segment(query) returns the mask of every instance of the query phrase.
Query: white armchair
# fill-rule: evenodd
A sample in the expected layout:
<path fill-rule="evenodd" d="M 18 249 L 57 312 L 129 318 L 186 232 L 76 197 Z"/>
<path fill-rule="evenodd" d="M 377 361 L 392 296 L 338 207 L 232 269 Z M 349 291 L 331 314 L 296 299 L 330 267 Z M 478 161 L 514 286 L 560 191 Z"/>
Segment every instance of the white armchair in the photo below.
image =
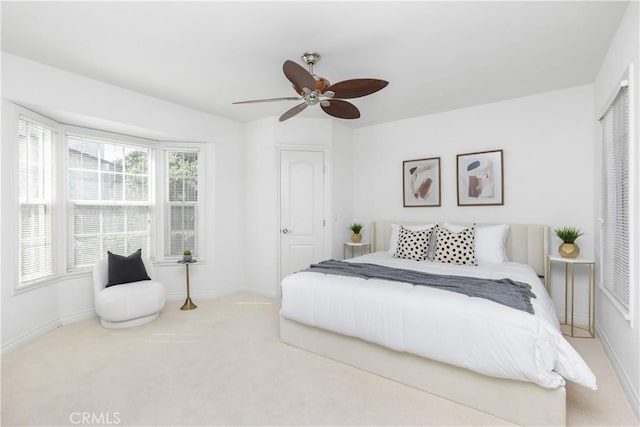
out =
<path fill-rule="evenodd" d="M 94 267 L 93 272 L 94 299 L 96 312 L 101 319 L 102 326 L 111 329 L 119 329 L 143 325 L 154 320 L 165 305 L 166 293 L 164 286 L 160 283 L 153 280 L 154 274 L 153 264 L 147 259 L 143 259 L 147 274 L 152 280 L 147 280 L 105 287 L 108 281 L 108 270 L 107 259 L 98 261 Z"/>

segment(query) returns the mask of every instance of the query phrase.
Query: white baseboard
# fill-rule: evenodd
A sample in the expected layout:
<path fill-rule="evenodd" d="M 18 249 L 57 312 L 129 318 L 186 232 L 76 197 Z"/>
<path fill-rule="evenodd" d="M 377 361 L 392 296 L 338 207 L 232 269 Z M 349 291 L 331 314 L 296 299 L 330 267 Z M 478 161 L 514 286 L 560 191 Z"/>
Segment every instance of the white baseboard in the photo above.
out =
<path fill-rule="evenodd" d="M 24 345 L 38 337 L 43 335 L 61 326 L 62 326 L 60 320 L 54 320 L 35 328 L 6 343 L 3 347 L 2 345 L 1 354 L 4 355 Z"/>
<path fill-rule="evenodd" d="M 96 317 L 97 315 L 94 309 L 87 309 L 78 312 L 65 315 L 60 318 L 61 325 L 67 325 L 81 321 Z"/>
<path fill-rule="evenodd" d="M 637 392 L 633 388 L 630 380 L 620 363 L 616 353 L 602 330 L 596 322 L 595 326 L 596 332 L 610 361 L 619 380 L 623 390 L 638 420 L 640 420 L 640 397 Z"/>
<path fill-rule="evenodd" d="M 96 314 L 94 309 L 86 309 L 77 312 L 68 314 L 33 329 L 8 342 L 2 346 L 1 353 L 3 355 L 8 353 L 49 332 L 59 327 L 95 317 Z"/>

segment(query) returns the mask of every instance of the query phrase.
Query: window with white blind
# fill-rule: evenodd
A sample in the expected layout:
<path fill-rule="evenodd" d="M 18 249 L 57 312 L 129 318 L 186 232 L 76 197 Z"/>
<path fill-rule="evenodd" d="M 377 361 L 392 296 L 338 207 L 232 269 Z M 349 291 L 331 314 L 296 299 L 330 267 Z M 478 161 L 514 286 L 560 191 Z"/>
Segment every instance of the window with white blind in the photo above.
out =
<path fill-rule="evenodd" d="M 168 217 L 166 233 L 165 255 L 169 257 L 182 255 L 185 249 L 190 249 L 194 255 L 198 255 L 197 240 L 197 220 L 199 207 L 198 202 L 198 189 L 199 167 L 197 151 L 167 150 L 166 164 L 167 176 L 167 201 Z"/>
<path fill-rule="evenodd" d="M 53 131 L 49 128 L 26 118 L 20 117 L 18 125 L 19 202 L 20 206 L 19 223 L 19 285 L 22 286 L 55 274 L 54 249 L 54 214 L 53 183 L 54 179 L 53 170 Z"/>
<path fill-rule="evenodd" d="M 141 247 L 144 257 L 152 257 L 151 226 L 151 183 L 150 169 L 151 152 L 150 148 L 104 141 L 86 137 L 68 136 L 68 196 L 71 207 L 70 215 L 72 219 L 71 231 L 70 268 L 94 265 L 97 260 L 106 256 L 107 251 L 123 255 L 128 255 Z"/>
<path fill-rule="evenodd" d="M 629 131 L 629 89 L 623 84 L 614 99 L 601 118 L 602 168 L 601 241 L 601 284 L 619 305 L 627 315 L 630 310 L 630 187 L 629 166 L 630 162 Z"/>

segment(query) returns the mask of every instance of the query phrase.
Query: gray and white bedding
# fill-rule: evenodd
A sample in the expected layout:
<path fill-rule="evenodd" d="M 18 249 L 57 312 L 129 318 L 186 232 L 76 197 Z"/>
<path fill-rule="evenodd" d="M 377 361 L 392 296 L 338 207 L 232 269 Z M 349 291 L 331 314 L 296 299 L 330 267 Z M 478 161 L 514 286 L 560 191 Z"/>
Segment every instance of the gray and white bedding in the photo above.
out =
<path fill-rule="evenodd" d="M 368 279 L 380 279 L 407 283 L 420 286 L 428 286 L 462 294 L 471 297 L 484 298 L 506 306 L 532 314 L 535 313 L 530 300 L 536 296 L 531 290 L 531 286 L 525 283 L 515 281 L 507 278 L 495 279 L 472 277 L 465 277 L 428 273 L 406 269 L 387 267 L 376 264 L 349 262 L 334 260 L 327 260 L 310 266 L 306 271 Z"/>
<path fill-rule="evenodd" d="M 487 300 L 436 288 L 386 280 L 332 275 L 308 271 L 299 272 L 282 279 L 282 316 L 295 321 L 365 340 L 399 351 L 407 352 L 434 360 L 469 369 L 486 375 L 532 382 L 546 388 L 563 387 L 566 379 L 592 389 L 597 389 L 595 376 L 581 357 L 562 336 L 553 305 L 541 281 L 530 266 L 514 262 L 484 263 L 477 266 L 455 265 L 395 258 L 390 253 L 383 251 L 348 260 L 355 263 L 367 263 L 441 275 L 495 279 L 507 278 L 530 285 L 536 297 L 531 299 L 534 315 Z"/>

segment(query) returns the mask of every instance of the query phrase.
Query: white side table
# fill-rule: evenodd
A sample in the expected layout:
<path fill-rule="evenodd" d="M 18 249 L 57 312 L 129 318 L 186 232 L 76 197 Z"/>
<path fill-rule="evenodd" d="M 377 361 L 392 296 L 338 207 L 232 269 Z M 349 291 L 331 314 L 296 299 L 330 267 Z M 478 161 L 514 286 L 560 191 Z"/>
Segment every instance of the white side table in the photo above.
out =
<path fill-rule="evenodd" d="M 563 332 L 563 334 L 573 337 L 584 338 L 594 338 L 595 308 L 595 261 L 591 259 L 581 258 L 566 258 L 558 256 L 549 255 L 547 261 L 547 290 L 550 291 L 552 282 L 551 273 L 551 267 L 552 263 L 562 263 L 565 267 L 565 296 L 564 301 L 565 305 L 564 316 L 564 322 L 561 322 L 561 326 L 568 326 L 570 333 L 567 334 Z M 588 323 L 587 327 L 577 326 L 574 321 L 575 265 L 582 265 L 587 266 L 589 275 L 587 287 L 588 287 Z M 571 289 L 571 309 L 570 322 L 568 318 L 568 292 L 569 284 Z"/>
<path fill-rule="evenodd" d="M 371 243 L 365 243 L 363 242 L 359 243 L 349 242 L 345 242 L 343 250 L 343 258 L 347 260 L 347 248 L 350 248 L 350 258 L 353 258 L 354 254 L 354 248 L 360 248 L 361 255 L 363 255 L 371 252 Z"/>

